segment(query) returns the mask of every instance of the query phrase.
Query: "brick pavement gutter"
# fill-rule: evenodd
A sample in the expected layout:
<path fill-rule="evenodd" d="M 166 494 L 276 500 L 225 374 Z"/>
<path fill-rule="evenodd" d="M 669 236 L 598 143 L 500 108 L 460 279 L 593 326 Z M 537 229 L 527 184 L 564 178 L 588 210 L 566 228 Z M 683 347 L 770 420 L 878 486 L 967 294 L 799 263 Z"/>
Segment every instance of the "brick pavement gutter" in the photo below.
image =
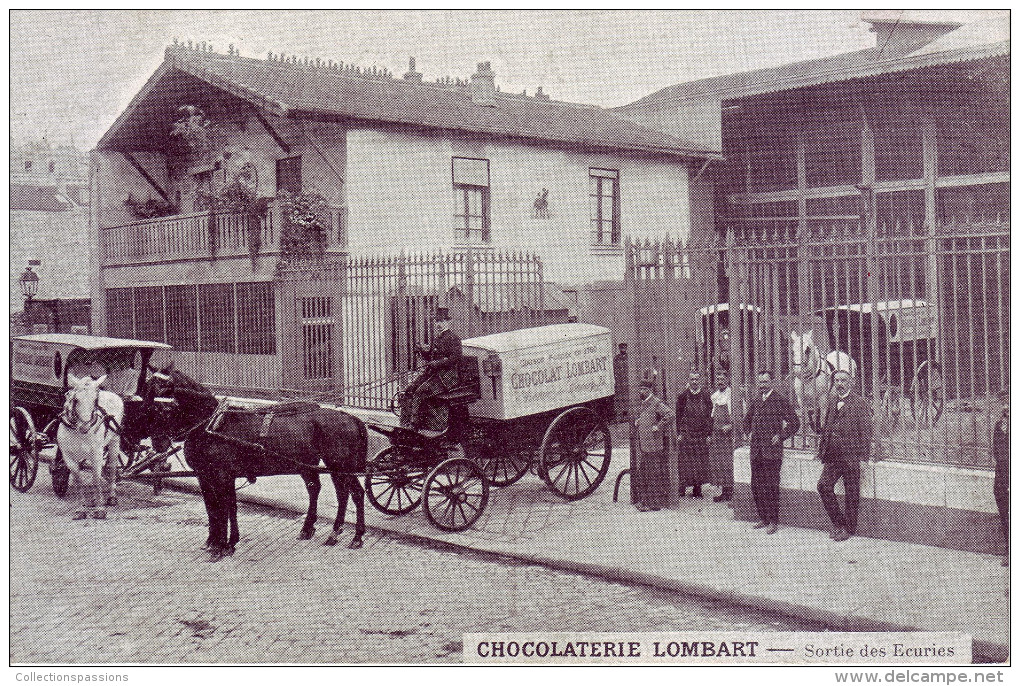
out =
<path fill-rule="evenodd" d="M 397 528 L 366 524 L 367 530 L 428 547 L 451 550 L 469 551 L 491 559 L 522 562 L 599 578 L 610 581 L 639 584 L 692 597 L 725 602 L 735 606 L 821 623 L 835 631 L 924 631 L 928 629 L 907 624 L 899 624 L 859 615 L 841 613 L 806 604 L 793 603 L 777 598 L 743 592 L 733 589 L 719 589 L 708 585 L 635 570 L 625 567 L 573 560 L 523 552 L 490 549 L 446 540 Z M 1009 647 L 992 641 L 973 639 L 973 662 L 978 663 L 999 663 L 1009 661 Z M 305 507 L 282 497 L 246 492 L 242 490 L 237 494 L 240 501 L 279 510 L 304 514 Z M 174 488 L 198 493 L 197 484 L 189 480 L 176 479 L 171 482 Z M 320 520 L 333 521 L 323 516 Z"/>

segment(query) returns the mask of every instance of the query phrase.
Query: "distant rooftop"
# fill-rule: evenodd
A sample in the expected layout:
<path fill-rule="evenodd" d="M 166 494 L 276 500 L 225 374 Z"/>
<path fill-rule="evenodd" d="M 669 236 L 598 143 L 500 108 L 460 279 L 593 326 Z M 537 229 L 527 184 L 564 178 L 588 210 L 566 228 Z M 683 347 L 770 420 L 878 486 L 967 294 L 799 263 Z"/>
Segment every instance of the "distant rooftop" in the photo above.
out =
<path fill-rule="evenodd" d="M 954 22 L 920 21 L 905 13 L 895 11 L 863 12 L 862 19 L 871 24 L 876 37 L 875 47 L 854 52 L 767 68 L 697 80 L 668 87 L 614 110 L 624 112 L 667 103 L 680 103 L 701 100 L 725 100 L 934 66 L 1010 54 L 1009 20 L 995 18 L 964 25 Z"/>

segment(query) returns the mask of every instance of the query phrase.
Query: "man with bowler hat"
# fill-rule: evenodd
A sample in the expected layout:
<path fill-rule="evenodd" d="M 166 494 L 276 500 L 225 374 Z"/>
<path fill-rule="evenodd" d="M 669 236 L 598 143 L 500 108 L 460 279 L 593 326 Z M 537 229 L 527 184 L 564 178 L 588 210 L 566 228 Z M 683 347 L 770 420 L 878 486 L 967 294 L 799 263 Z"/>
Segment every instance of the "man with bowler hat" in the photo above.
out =
<path fill-rule="evenodd" d="M 817 488 L 826 511 L 833 525 L 832 539 L 839 542 L 845 541 L 855 534 L 858 517 L 860 486 L 860 463 L 868 461 L 870 453 L 873 428 L 872 413 L 868 403 L 862 397 L 851 391 L 852 376 L 849 371 L 838 369 L 833 373 L 833 391 L 829 398 L 822 424 L 818 454 L 824 466 Z M 845 496 L 845 507 L 841 510 L 834 488 L 839 479 L 843 481 Z"/>
<path fill-rule="evenodd" d="M 753 528 L 767 528 L 767 534 L 774 534 L 778 530 L 780 485 L 780 479 L 784 442 L 796 433 L 800 426 L 800 421 L 789 401 L 775 390 L 771 371 L 764 370 L 758 373 L 758 392 L 751 397 L 748 410 L 743 420 L 743 431 L 750 436 L 751 489 L 760 521 Z"/>

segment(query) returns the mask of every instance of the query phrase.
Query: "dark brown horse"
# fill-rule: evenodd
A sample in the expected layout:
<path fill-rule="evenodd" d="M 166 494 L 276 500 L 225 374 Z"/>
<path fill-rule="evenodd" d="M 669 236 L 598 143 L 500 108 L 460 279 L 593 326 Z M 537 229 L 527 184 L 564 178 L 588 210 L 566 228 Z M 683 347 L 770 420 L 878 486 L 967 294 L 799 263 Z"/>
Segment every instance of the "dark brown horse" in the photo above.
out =
<path fill-rule="evenodd" d="M 178 440 L 183 438 L 185 459 L 197 475 L 209 518 L 209 536 L 206 543 L 214 561 L 233 553 L 238 537 L 235 478 L 295 474 L 302 476 L 309 495 L 309 507 L 298 538 L 313 538 L 320 484 L 318 465 L 323 464 L 333 480 L 337 495 L 338 509 L 332 532 L 323 543 L 334 546 L 344 523 L 348 496 L 354 501 L 357 517 L 355 535 L 348 547 L 361 548 L 364 531 L 364 491 L 356 475 L 365 471 L 367 455 L 367 434 L 364 424 L 352 415 L 308 402 L 292 402 L 258 410 L 232 409 L 214 416 L 219 402 L 205 387 L 177 370 L 169 369 L 152 375 L 145 403 L 147 413 L 155 418 L 150 424 L 150 436 L 171 434 Z"/>

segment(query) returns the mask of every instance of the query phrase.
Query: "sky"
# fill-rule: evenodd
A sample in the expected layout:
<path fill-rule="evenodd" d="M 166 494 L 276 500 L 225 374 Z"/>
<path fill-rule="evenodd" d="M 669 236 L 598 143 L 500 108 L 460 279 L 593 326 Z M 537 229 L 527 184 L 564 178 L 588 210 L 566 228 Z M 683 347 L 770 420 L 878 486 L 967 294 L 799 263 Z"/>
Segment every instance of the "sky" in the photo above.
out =
<path fill-rule="evenodd" d="M 606 106 L 623 105 L 665 87 L 690 80 L 815 58 L 874 46 L 875 38 L 856 10 L 549 11 L 411 10 L 369 11 L 189 10 L 15 10 L 10 12 L 10 85 L 11 139 L 16 142 L 42 139 L 90 150 L 162 61 L 165 47 L 175 39 L 209 42 L 222 54 L 232 43 L 243 56 L 264 59 L 269 52 L 387 68 L 399 77 L 407 70 L 409 56 L 414 56 L 427 81 L 444 76 L 468 78 L 478 62 L 490 61 L 502 91 L 533 93 L 538 85 L 555 99 Z M 973 22 L 1004 11 L 910 11 L 920 18 Z"/>

